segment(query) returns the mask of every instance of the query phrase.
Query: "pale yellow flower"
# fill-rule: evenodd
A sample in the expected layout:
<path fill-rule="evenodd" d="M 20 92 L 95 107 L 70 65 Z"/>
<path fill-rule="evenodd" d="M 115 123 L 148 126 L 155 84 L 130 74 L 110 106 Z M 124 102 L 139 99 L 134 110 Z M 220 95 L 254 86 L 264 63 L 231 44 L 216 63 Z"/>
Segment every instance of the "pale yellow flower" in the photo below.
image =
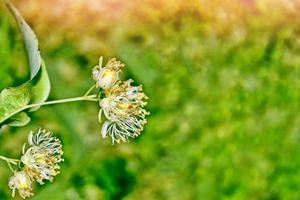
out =
<path fill-rule="evenodd" d="M 123 82 L 119 80 L 119 75 L 124 64 L 114 58 L 108 61 L 107 65 L 102 69 L 102 57 L 100 57 L 99 64 L 92 70 L 93 78 L 96 82 L 96 87 L 104 90 L 99 97 L 99 101 L 100 109 L 98 117 L 99 117 L 99 122 L 102 122 L 102 115 L 104 115 L 106 119 L 102 126 L 101 133 L 103 138 L 110 136 L 113 143 L 127 142 L 129 138 L 134 138 L 141 134 L 144 126 L 147 122 L 145 117 L 150 114 L 144 108 L 147 103 L 146 101 L 148 98 L 143 92 L 142 86 L 132 86 L 131 84 L 134 80 L 128 80 Z"/>
<path fill-rule="evenodd" d="M 39 130 L 36 134 L 30 133 L 28 138 L 28 142 L 30 146 L 27 151 L 23 150 L 23 156 L 21 157 L 21 161 L 24 165 L 24 169 L 29 175 L 31 177 L 41 184 L 44 184 L 43 180 L 48 180 L 52 182 L 54 177 L 59 173 L 60 168 L 59 163 L 63 161 L 62 154 L 63 156 L 62 146 L 60 141 L 57 137 L 52 137 L 52 133 L 44 130 Z"/>
<path fill-rule="evenodd" d="M 140 120 L 135 117 L 130 117 L 126 118 L 121 118 L 117 120 L 111 121 L 113 120 L 108 120 L 104 122 L 101 130 L 102 138 L 106 138 L 108 134 L 111 137 L 113 145 L 116 141 L 116 143 L 124 142 L 127 142 L 129 138 L 134 138 L 140 135 L 143 130 L 144 125 L 147 123 L 146 119 Z"/>
<path fill-rule="evenodd" d="M 121 118 L 136 117 L 140 119 L 144 119 L 149 113 L 143 108 L 147 104 L 146 100 L 149 98 L 142 92 L 142 86 L 132 86 L 131 84 L 134 80 L 127 80 L 120 84 L 115 85 L 106 93 L 106 97 L 100 100 L 100 106 L 106 118 L 113 121 L 117 120 Z"/>
<path fill-rule="evenodd" d="M 124 82 L 116 84 L 110 89 L 106 93 L 105 98 L 101 99 L 100 104 L 101 109 L 99 115 L 101 119 L 102 112 L 107 120 L 103 124 L 101 131 L 102 137 L 105 138 L 108 134 L 112 139 L 112 143 L 116 142 L 119 143 L 122 141 L 127 142 L 129 137 L 133 138 L 139 136 L 143 128 L 146 123 L 146 117 L 149 113 L 143 107 L 148 103 L 144 100 L 148 99 L 142 91 L 142 86 L 131 86 L 132 80 L 128 80 Z"/>
<path fill-rule="evenodd" d="M 121 71 L 121 68 L 124 67 L 124 64 L 123 64 L 119 61 L 116 60 L 116 58 L 113 58 L 108 61 L 105 67 L 102 67 L 103 58 L 101 57 L 100 56 L 99 63 L 99 64 L 93 68 L 92 74 L 93 78 L 96 82 L 96 86 L 97 88 L 99 87 L 105 90 L 108 89 L 114 85 L 119 79 L 119 75 Z"/>
<path fill-rule="evenodd" d="M 16 189 L 21 197 L 21 198 L 25 199 L 25 198 L 33 196 L 32 189 L 33 191 L 32 184 L 32 180 L 30 176 L 29 176 L 27 172 L 22 170 L 22 171 L 15 172 L 13 176 L 9 179 L 9 183 L 8 184 L 10 189 L 12 189 L 12 197 L 15 197 L 15 195 Z"/>

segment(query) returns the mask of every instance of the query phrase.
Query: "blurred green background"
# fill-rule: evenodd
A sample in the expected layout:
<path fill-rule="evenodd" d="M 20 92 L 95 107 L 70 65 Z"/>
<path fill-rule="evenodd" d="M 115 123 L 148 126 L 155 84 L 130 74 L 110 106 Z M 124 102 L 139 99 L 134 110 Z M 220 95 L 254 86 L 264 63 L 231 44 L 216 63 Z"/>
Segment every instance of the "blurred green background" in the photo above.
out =
<path fill-rule="evenodd" d="M 15 0 L 16 5 L 37 34 L 52 83 L 52 89 L 49 99 L 57 99 L 82 95 L 93 83 L 91 76 L 91 68 L 97 64 L 99 56 L 116 57 L 126 64 L 123 79 L 133 78 L 136 84 L 143 84 L 145 92 L 150 98 L 148 108 L 152 112 L 142 135 L 129 143 L 112 146 L 110 139 L 102 140 L 100 133 L 101 126 L 97 123 L 98 104 L 85 102 L 47 106 L 31 114 L 32 122 L 27 126 L 20 128 L 9 127 L 2 130 L 0 137 L 0 153 L 10 157 L 19 157 L 28 132 L 42 127 L 51 130 L 63 141 L 65 156 L 60 175 L 56 177 L 54 182 L 41 187 L 36 184 L 34 200 L 140 200 L 200 200 L 205 199 L 248 200 L 300 200 L 300 15 L 300 2 L 296 0 L 213 0 L 172 0 L 168 1 L 158 0 L 125 1 L 119 0 L 57 0 Z M 21 84 L 29 77 L 22 40 L 14 21 L 1 2 L 0 9 L 0 89 Z M 11 173 L 5 163 L 0 162 L 0 200 L 11 199 L 7 183 Z"/>

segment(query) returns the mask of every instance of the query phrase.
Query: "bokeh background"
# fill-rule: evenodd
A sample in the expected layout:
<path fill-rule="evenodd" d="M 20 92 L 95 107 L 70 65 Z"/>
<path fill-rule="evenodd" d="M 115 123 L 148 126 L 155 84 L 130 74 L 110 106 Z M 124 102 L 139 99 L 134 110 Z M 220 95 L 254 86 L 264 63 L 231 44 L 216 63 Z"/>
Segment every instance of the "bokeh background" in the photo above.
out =
<path fill-rule="evenodd" d="M 52 89 L 49 99 L 57 99 L 82 95 L 92 84 L 91 71 L 101 55 L 107 58 L 116 57 L 127 64 L 122 78 L 133 78 L 136 84 L 143 84 L 145 92 L 150 98 L 148 108 L 151 112 L 144 134 L 129 143 L 112 146 L 110 139 L 102 140 L 100 133 L 101 126 L 97 123 L 98 104 L 85 102 L 48 106 L 31 114 L 32 122 L 24 128 L 3 128 L 0 137 L 0 151 L 3 156 L 19 157 L 28 132 L 41 127 L 52 130 L 63 141 L 65 156 L 60 175 L 56 177 L 54 182 L 41 187 L 36 185 L 36 194 L 31 200 L 167 200 L 215 200 L 219 199 L 234 200 L 300 200 L 300 7 L 300 0 L 146 0 L 134 1 L 112 0 L 15 0 L 14 2 L 38 36 L 43 56 L 47 65 L 52 84 Z M 1 1 L 0 11 L 0 89 L 18 85 L 28 79 L 28 73 L 22 39 L 14 21 Z M 11 174 L 5 163 L 0 162 L 0 200 L 11 199 L 7 181 Z"/>

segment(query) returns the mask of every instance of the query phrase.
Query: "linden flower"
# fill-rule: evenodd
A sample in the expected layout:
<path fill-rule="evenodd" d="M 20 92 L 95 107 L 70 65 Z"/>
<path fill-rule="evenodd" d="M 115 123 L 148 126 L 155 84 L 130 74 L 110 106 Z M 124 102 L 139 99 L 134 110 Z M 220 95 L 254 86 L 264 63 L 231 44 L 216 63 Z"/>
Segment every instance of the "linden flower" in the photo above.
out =
<path fill-rule="evenodd" d="M 97 88 L 99 87 L 106 90 L 113 86 L 119 79 L 119 73 L 121 72 L 121 68 L 125 66 L 125 65 L 121 63 L 122 62 L 116 60 L 116 58 L 113 58 L 108 61 L 105 67 L 102 67 L 103 57 L 100 57 L 99 61 L 99 65 L 98 65 L 93 68 L 92 74 L 93 78 L 96 82 L 96 86 Z"/>
<path fill-rule="evenodd" d="M 112 144 L 117 143 L 123 142 L 127 142 L 129 137 L 134 138 L 140 135 L 143 130 L 144 125 L 147 123 L 146 119 L 140 120 L 134 117 L 127 117 L 129 118 L 125 118 L 113 121 L 107 120 L 109 121 L 105 121 L 102 127 L 101 132 L 103 138 L 107 138 L 105 137 L 109 134 L 112 140 Z"/>
<path fill-rule="evenodd" d="M 101 108 L 99 114 L 101 120 L 102 111 L 107 119 L 107 121 L 103 124 L 101 132 L 104 139 L 108 135 L 110 135 L 113 143 L 115 142 L 120 143 L 121 141 L 126 142 L 130 136 L 132 138 L 139 136 L 146 122 L 145 116 L 149 114 L 143 107 L 148 103 L 144 101 L 149 98 L 142 92 L 142 86 L 131 86 L 132 80 L 128 80 L 123 83 L 114 85 L 111 89 L 106 92 L 106 97 L 100 100 L 100 104 Z"/>
<path fill-rule="evenodd" d="M 30 177 L 27 173 L 26 171 L 17 171 L 19 172 L 15 172 L 13 176 L 10 179 L 8 184 L 10 189 L 12 189 L 12 197 L 15 197 L 15 193 L 17 189 L 19 193 L 19 194 L 21 197 L 21 198 L 25 199 L 25 198 L 33 196 L 32 189 L 33 191 L 32 185 L 32 181 Z"/>
<path fill-rule="evenodd" d="M 135 116 L 139 118 L 143 119 L 149 114 L 143 107 L 148 103 L 144 101 L 149 98 L 142 92 L 142 86 L 131 86 L 132 81 L 131 79 L 126 81 L 122 84 L 118 84 L 112 87 L 106 94 L 105 98 L 101 99 L 100 104 L 101 108 L 100 112 L 104 111 L 103 112 L 106 118 L 113 121 L 117 120 L 121 118 L 126 118 L 131 116 L 133 117 Z"/>
<path fill-rule="evenodd" d="M 52 182 L 54 177 L 59 173 L 60 166 L 58 164 L 63 161 L 62 154 L 63 156 L 62 146 L 60 141 L 57 137 L 52 137 L 52 133 L 45 130 L 39 130 L 36 134 L 30 133 L 28 137 L 28 142 L 30 147 L 25 153 L 25 149 L 23 149 L 23 156 L 21 157 L 21 161 L 24 165 L 24 169 L 29 175 L 31 177 L 41 184 L 44 184 L 43 180 L 48 180 Z"/>

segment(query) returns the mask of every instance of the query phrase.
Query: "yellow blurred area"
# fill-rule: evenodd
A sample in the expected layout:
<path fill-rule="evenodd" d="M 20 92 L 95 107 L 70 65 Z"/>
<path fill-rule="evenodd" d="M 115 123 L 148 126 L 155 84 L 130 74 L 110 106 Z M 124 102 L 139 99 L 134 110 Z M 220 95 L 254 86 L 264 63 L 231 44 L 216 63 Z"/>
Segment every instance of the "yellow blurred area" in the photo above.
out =
<path fill-rule="evenodd" d="M 101 35 L 105 35 L 117 30 L 124 26 L 129 30 L 134 30 L 145 24 L 157 28 L 168 22 L 188 17 L 198 20 L 210 34 L 212 30 L 217 35 L 223 35 L 237 28 L 242 28 L 246 26 L 250 23 L 265 28 L 284 25 L 290 23 L 298 13 L 300 6 L 299 0 L 230 0 L 167 0 L 148 0 L 134 1 L 112 0 L 45 0 L 41 1 L 37 0 L 19 0 L 15 2 L 25 17 L 34 27 L 39 34 L 46 35 L 48 40 L 59 41 L 63 38 L 54 36 L 63 34 L 65 38 L 74 39 L 79 38 L 89 44 L 82 44 L 90 48 L 93 43 L 93 38 Z M 86 37 L 90 39 L 83 39 Z"/>

